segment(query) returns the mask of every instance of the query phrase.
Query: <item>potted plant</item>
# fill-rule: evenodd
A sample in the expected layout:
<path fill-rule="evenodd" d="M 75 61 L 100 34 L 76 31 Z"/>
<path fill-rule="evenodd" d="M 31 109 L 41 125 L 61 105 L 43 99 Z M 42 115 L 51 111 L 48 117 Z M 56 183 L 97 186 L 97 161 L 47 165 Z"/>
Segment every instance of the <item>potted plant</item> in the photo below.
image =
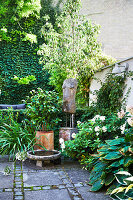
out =
<path fill-rule="evenodd" d="M 59 119 L 57 116 L 58 113 L 60 109 L 59 100 L 59 98 L 56 92 L 54 91 L 45 91 L 40 88 L 38 88 L 37 91 L 33 90 L 30 93 L 30 94 L 24 102 L 25 102 L 26 106 L 26 114 L 28 118 L 34 126 L 36 126 L 37 131 L 36 134 L 36 138 L 38 138 L 38 143 L 40 143 L 48 150 L 53 150 L 54 148 L 54 138 L 53 127 L 58 123 Z M 42 148 L 40 147 L 38 146 L 38 148 Z"/>

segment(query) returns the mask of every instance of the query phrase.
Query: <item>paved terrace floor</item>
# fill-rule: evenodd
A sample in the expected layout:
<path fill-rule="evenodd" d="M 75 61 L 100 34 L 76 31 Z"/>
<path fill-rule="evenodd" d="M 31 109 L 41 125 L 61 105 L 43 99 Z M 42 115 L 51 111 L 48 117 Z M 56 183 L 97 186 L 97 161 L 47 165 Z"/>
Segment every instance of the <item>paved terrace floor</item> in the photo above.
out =
<path fill-rule="evenodd" d="M 109 196 L 105 195 L 105 191 L 93 193 L 89 191 L 91 187 L 88 185 L 89 175 L 88 171 L 82 169 L 80 165 L 75 161 L 66 160 L 68 161 L 62 160 L 62 165 L 48 165 L 42 168 L 36 167 L 35 163 L 31 162 L 27 160 L 23 163 L 19 162 L 15 163 L 11 161 L 9 162 L 7 157 L 1 158 L 0 156 L 0 200 L 110 200 Z M 10 175 L 4 175 L 3 172 L 4 169 L 7 165 L 11 167 L 12 171 L 11 171 Z"/>

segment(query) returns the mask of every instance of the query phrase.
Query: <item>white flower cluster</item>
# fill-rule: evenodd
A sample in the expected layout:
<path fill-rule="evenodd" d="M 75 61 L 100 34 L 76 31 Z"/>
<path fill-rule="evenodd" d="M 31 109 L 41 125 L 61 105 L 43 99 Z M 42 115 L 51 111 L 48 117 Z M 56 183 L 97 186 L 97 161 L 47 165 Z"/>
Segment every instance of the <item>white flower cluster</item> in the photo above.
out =
<path fill-rule="evenodd" d="M 121 134 L 124 134 L 125 129 L 126 125 L 126 123 L 120 126 L 121 132 Z"/>
<path fill-rule="evenodd" d="M 125 115 L 124 109 L 123 111 L 122 109 L 121 111 L 117 113 L 118 117 L 118 118 L 122 119 Z"/>
<path fill-rule="evenodd" d="M 127 106 L 126 109 L 126 111 L 130 113 L 132 116 L 133 114 L 133 106 Z"/>
<path fill-rule="evenodd" d="M 103 121 L 105 120 L 105 116 L 96 115 L 91 121 L 95 122 L 98 118 L 100 120 Z"/>
<path fill-rule="evenodd" d="M 104 132 L 108 131 L 107 130 L 107 128 L 108 127 L 104 126 L 101 128 L 98 126 L 96 126 L 94 130 L 95 130 L 97 137 L 99 135 L 99 131 L 102 130 Z"/>
<path fill-rule="evenodd" d="M 23 151 L 24 152 L 20 152 L 16 153 L 16 157 L 15 155 L 16 159 L 16 160 L 25 161 L 27 157 L 27 152 Z"/>
<path fill-rule="evenodd" d="M 127 113 L 128 111 L 130 115 L 130 118 L 127 119 L 128 124 L 132 127 L 133 127 L 133 106 L 127 106 L 126 109 Z"/>
<path fill-rule="evenodd" d="M 64 139 L 62 137 L 61 139 L 60 137 L 59 142 L 61 146 L 62 152 L 64 151 L 65 147 Z"/>

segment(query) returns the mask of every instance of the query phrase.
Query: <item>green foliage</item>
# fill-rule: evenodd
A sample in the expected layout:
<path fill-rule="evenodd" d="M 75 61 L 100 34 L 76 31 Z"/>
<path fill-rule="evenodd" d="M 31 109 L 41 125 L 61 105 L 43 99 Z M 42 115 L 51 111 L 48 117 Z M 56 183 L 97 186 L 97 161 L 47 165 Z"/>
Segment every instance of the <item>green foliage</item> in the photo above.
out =
<path fill-rule="evenodd" d="M 117 76 L 111 73 L 112 74 L 107 74 L 107 76 L 105 82 L 103 82 L 101 88 L 97 91 L 95 91 L 95 93 L 97 96 L 97 102 L 92 105 L 94 106 L 96 111 L 100 114 L 107 115 L 113 112 L 115 112 L 121 109 L 122 105 L 123 104 L 125 99 L 122 102 L 121 99 L 123 95 L 124 88 L 126 87 L 125 83 L 126 77 L 127 79 L 127 74 L 122 74 L 124 75 Z M 129 94 L 129 91 L 128 92 Z"/>
<path fill-rule="evenodd" d="M 116 184 L 114 180 L 115 178 L 114 174 L 121 170 L 129 170 L 130 165 L 133 163 L 133 155 L 131 149 L 132 149 L 132 145 L 124 140 L 126 139 L 121 137 L 116 139 L 110 140 L 106 140 L 104 144 L 99 145 L 99 149 L 97 150 L 98 154 L 94 155 L 98 158 L 98 160 L 95 164 L 93 170 L 91 171 L 90 178 L 90 183 L 92 186 L 91 191 L 97 191 L 103 187 L 103 185 L 108 186 L 112 185 L 111 186 L 108 191 L 109 192 L 114 188 L 116 187 Z"/>
<path fill-rule="evenodd" d="M 23 78 L 20 78 L 16 76 L 14 76 L 13 80 L 17 81 L 18 83 L 18 84 L 22 85 L 22 84 L 26 85 L 33 81 L 37 80 L 36 79 L 34 75 L 30 75 Z"/>
<path fill-rule="evenodd" d="M 42 70 L 42 66 L 38 64 L 39 60 L 38 56 L 36 55 L 36 51 L 34 50 L 37 46 L 24 43 L 20 45 L 18 44 L 9 44 L 5 45 L 3 42 L 1 47 L 0 45 L 0 68 L 1 80 L 3 84 L 1 86 L 0 103 L 15 104 L 21 103 L 22 100 L 26 98 L 27 94 L 33 89 L 40 87 L 47 90 L 51 90 L 53 88 L 49 86 L 49 75 L 47 71 Z M 30 75 L 34 76 L 37 79 L 33 81 L 32 82 L 28 80 L 29 84 L 23 85 L 25 84 L 18 84 L 18 82 L 13 80 L 14 76 L 15 76 L 19 77 L 20 81 L 20 82 L 24 80 L 22 77 L 31 77 Z M 27 79 L 26 82 L 27 84 Z"/>
<path fill-rule="evenodd" d="M 129 200 L 128 199 L 132 200 L 133 198 L 133 176 L 129 173 L 126 171 L 121 171 L 117 173 L 116 172 L 115 177 L 116 179 L 120 185 L 119 187 L 115 189 L 111 192 L 111 196 L 110 197 L 114 200 L 120 199 L 121 200 L 127 200 L 125 199 Z"/>
<path fill-rule="evenodd" d="M 41 32 L 44 39 L 44 43 L 40 47 L 38 53 L 41 57 L 40 62 L 44 64 L 44 69 L 48 69 L 51 74 L 50 80 L 52 85 L 56 86 L 56 88 L 61 94 L 62 92 L 61 87 L 65 78 L 77 78 L 79 83 L 79 87 L 80 93 L 84 94 L 84 97 L 88 98 L 89 86 L 90 77 L 91 77 L 94 71 L 105 64 L 107 59 L 102 54 L 101 49 L 101 45 L 98 43 L 97 38 L 99 31 L 99 26 L 94 24 L 83 17 L 79 17 L 80 4 L 80 0 L 67 0 L 60 15 L 56 18 L 55 25 L 52 25 L 49 20 L 49 16 L 45 16 L 45 22 L 41 29 Z M 102 62 L 102 57 L 104 57 L 104 62 Z"/>
<path fill-rule="evenodd" d="M 29 20 L 26 18 L 33 18 L 35 19 L 40 17 L 40 14 L 41 4 L 40 0 L 22 0 L 20 1 L 16 0 L 3 0 L 1 1 L 0 10 L 0 22 L 1 20 L 0 29 L 0 40 L 2 40 L 11 41 L 14 34 L 16 34 L 16 31 L 19 36 L 23 35 L 27 36 L 27 34 L 24 30 L 22 26 L 21 27 L 22 20 Z M 18 31 L 17 28 L 17 27 L 19 27 Z M 31 38 L 30 35 L 29 38 Z M 16 26 L 16 30 L 15 28 Z M 32 37 L 32 34 L 31 35 Z"/>
<path fill-rule="evenodd" d="M 0 126 L 3 126 L 3 124 L 8 124 L 10 123 L 12 119 L 18 122 L 18 123 L 22 123 L 20 122 L 23 121 L 25 117 L 25 110 L 14 110 L 10 108 L 11 109 L 4 109 L 0 110 Z"/>
<path fill-rule="evenodd" d="M 37 126 L 40 129 L 50 130 L 58 123 L 59 119 L 57 116 L 58 116 L 58 112 L 60 111 L 59 97 L 58 97 L 56 92 L 54 91 L 45 91 L 40 88 L 39 87 L 37 91 L 33 90 L 30 93 L 30 94 L 24 102 L 26 103 L 26 114 L 32 124 Z"/>
<path fill-rule="evenodd" d="M 11 156 L 12 155 L 13 155 L 15 159 L 15 153 L 22 151 L 26 151 L 33 147 L 35 143 L 35 133 L 32 127 L 28 127 L 25 123 L 23 124 L 21 124 L 16 121 L 12 118 L 11 117 L 10 123 L 6 123 L 1 126 L 0 131 L 0 154 L 4 155 L 7 154 Z"/>

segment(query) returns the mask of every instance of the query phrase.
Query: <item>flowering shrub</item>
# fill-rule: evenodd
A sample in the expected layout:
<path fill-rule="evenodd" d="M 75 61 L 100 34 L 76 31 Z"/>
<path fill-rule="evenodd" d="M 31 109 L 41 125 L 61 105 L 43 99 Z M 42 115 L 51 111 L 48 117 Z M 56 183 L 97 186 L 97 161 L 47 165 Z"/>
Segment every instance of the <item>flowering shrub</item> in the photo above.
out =
<path fill-rule="evenodd" d="M 85 167 L 90 169 L 94 165 L 93 164 L 97 159 L 90 154 L 95 153 L 101 143 L 108 139 L 112 139 L 122 137 L 124 137 L 124 135 L 127 142 L 133 140 L 133 130 L 129 121 L 129 118 L 131 121 L 131 113 L 127 112 L 125 112 L 122 110 L 116 114 L 112 114 L 112 115 L 107 117 L 105 116 L 96 115 L 93 119 L 83 122 L 77 121 L 78 129 L 79 129 L 79 133 L 75 134 L 72 135 L 73 140 L 65 142 L 65 147 L 64 152 L 70 157 L 79 159 L 80 163 L 84 165 L 85 165 Z M 128 108 L 132 113 L 132 108 Z"/>

